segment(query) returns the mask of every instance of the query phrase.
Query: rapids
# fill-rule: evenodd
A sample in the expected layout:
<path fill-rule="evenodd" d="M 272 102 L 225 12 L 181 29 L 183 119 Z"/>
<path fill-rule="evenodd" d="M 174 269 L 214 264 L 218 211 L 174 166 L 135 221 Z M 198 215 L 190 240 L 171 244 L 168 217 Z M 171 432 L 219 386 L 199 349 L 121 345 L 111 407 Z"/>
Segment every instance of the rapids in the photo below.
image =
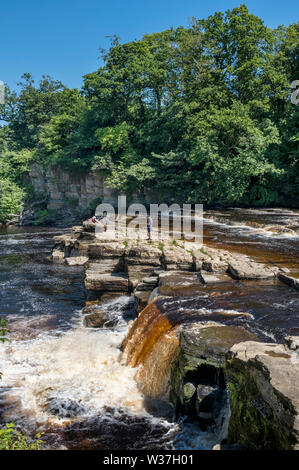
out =
<path fill-rule="evenodd" d="M 128 335 L 132 301 L 128 295 L 106 303 L 104 307 L 110 316 L 119 321 L 114 329 L 87 329 L 82 326 L 82 309 L 85 303 L 84 268 L 50 264 L 46 258 L 51 252 L 53 235 L 64 233 L 63 229 L 9 227 L 7 231 L 0 232 L 0 316 L 8 319 L 10 331 L 9 342 L 0 345 L 0 371 L 4 374 L 0 383 L 0 419 L 2 423 L 13 421 L 32 435 L 44 430 L 44 440 L 49 448 L 85 449 L 210 449 L 222 439 L 228 416 L 222 416 L 222 428 L 215 433 L 201 431 L 196 424 L 185 419 L 175 420 L 173 407 L 165 398 L 160 397 L 167 384 L 169 364 L 175 355 L 178 342 L 177 334 L 181 325 L 192 322 L 241 325 L 264 341 L 279 341 L 289 334 L 298 335 L 299 294 L 278 281 L 254 281 L 236 282 L 229 285 L 203 286 L 191 295 L 175 295 L 160 302 L 158 312 L 151 306 L 150 316 L 153 323 L 135 324 Z M 204 242 L 211 246 L 245 253 L 264 263 L 270 263 L 289 268 L 293 276 L 299 277 L 299 212 L 275 209 L 267 210 L 230 209 L 218 211 L 207 211 L 204 215 Z M 150 389 L 157 398 L 148 399 Z M 150 367 L 160 360 L 161 367 Z"/>
<path fill-rule="evenodd" d="M 9 342 L 0 345 L 0 369 L 3 374 L 0 384 L 0 419 L 2 423 L 13 421 L 33 437 L 38 432 L 44 432 L 43 440 L 49 448 L 83 449 L 166 449 L 211 448 L 219 441 L 219 437 L 211 433 L 202 432 L 195 424 L 175 421 L 173 407 L 166 401 L 147 400 L 139 390 L 134 379 L 137 370 L 123 364 L 121 357 L 121 345 L 127 333 L 131 307 L 131 298 L 125 296 L 106 303 L 105 307 L 110 316 L 118 319 L 117 328 L 98 330 L 83 328 L 81 309 L 85 303 L 85 295 L 83 285 L 83 269 L 50 264 L 46 259 L 52 247 L 52 238 L 57 230 L 31 229 L 10 229 L 10 233 L 4 232 L 0 234 L 0 297 L 1 316 L 8 319 L 10 331 Z"/>

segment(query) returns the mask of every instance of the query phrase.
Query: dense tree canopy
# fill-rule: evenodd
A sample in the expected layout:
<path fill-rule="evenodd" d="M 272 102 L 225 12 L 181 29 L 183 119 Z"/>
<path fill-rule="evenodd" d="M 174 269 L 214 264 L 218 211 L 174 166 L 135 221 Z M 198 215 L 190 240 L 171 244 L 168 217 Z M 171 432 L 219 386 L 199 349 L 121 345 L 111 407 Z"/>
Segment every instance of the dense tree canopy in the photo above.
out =
<path fill-rule="evenodd" d="M 265 26 L 261 19 L 249 13 L 245 5 L 224 13 L 217 13 L 204 20 L 193 19 L 190 28 L 182 27 L 144 36 L 141 40 L 123 44 L 114 36 L 109 51 L 102 51 L 103 65 L 95 72 L 85 76 L 82 91 L 72 90 L 45 76 L 36 87 L 30 74 L 24 74 L 19 94 L 8 90 L 6 104 L 1 110 L 0 117 L 8 123 L 0 131 L 0 164 L 2 168 L 0 192 L 6 191 L 7 180 L 21 187 L 31 161 L 38 161 L 45 165 L 59 165 L 70 171 L 98 171 L 103 173 L 109 186 L 119 191 L 155 191 L 161 200 L 225 205 L 242 204 L 249 205 L 298 204 L 299 188 L 299 107 L 290 102 L 291 82 L 299 78 L 299 22 L 272 30 Z M 18 207 L 22 197 L 21 192 L 14 190 L 16 202 L 7 203 L 6 213 Z"/>

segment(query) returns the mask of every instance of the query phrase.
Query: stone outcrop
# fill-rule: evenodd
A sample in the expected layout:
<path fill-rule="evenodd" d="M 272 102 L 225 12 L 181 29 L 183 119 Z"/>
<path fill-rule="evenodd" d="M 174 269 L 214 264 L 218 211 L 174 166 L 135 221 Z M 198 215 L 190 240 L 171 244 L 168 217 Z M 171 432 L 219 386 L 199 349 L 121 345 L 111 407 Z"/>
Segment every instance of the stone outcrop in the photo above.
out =
<path fill-rule="evenodd" d="M 251 261 L 246 261 L 241 258 L 233 262 L 229 263 L 228 268 L 228 273 L 234 278 L 240 280 L 245 279 L 243 280 L 258 279 L 270 279 L 275 277 L 279 271 L 278 268 L 273 267 L 269 268 L 270 267 Z"/>
<path fill-rule="evenodd" d="M 279 273 L 278 275 L 278 279 L 285 284 L 297 290 L 299 290 L 299 279 L 292 277 L 283 273 Z"/>
<path fill-rule="evenodd" d="M 247 449 L 262 450 L 280 450 L 299 449 L 299 418 L 298 414 L 299 408 L 299 360 L 298 351 L 299 337 L 288 338 L 287 344 L 267 344 L 255 342 L 244 342 L 233 346 L 228 354 L 226 372 L 230 399 L 231 415 L 228 432 L 228 443 L 242 443 Z"/>
<path fill-rule="evenodd" d="M 96 301 L 87 303 L 84 313 L 84 325 L 93 328 L 110 328 L 116 326 L 123 315 L 115 316 L 115 306 L 102 302 L 107 299 L 132 293 L 133 313 L 139 313 L 122 345 L 122 361 L 136 369 L 135 378 L 141 391 L 151 399 L 170 399 L 178 413 L 198 422 L 201 427 L 221 430 L 221 439 L 227 438 L 218 448 L 275 449 L 298 449 L 298 367 L 299 337 L 288 337 L 285 345 L 259 343 L 258 338 L 234 321 L 249 313 L 210 308 L 208 296 L 214 294 L 214 290 L 229 287 L 238 280 L 271 279 L 276 278 L 297 289 L 297 280 L 275 267 L 257 263 L 245 256 L 205 247 L 200 247 L 186 243 L 179 244 L 168 242 L 158 243 L 145 241 L 96 239 L 94 225 L 87 222 L 82 226 L 73 227 L 72 232 L 55 238 L 55 247 L 52 254 L 52 262 L 65 263 L 71 266 L 82 265 L 86 267 L 85 287 Z M 199 293 L 200 304 L 194 300 Z"/>
<path fill-rule="evenodd" d="M 96 292 L 100 294 L 107 292 L 118 292 L 118 293 L 122 292 L 127 293 L 128 291 L 128 277 L 124 274 L 120 273 L 104 274 L 99 274 L 94 271 L 91 272 L 88 270 L 86 271 L 85 286 L 87 290 Z"/>

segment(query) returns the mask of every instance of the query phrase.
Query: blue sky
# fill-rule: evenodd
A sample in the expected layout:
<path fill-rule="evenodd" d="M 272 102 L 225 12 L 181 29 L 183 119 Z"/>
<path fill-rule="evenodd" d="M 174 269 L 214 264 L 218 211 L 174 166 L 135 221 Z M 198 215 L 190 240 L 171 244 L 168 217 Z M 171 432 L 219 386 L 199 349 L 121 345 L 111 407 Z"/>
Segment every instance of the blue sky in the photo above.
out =
<path fill-rule="evenodd" d="M 23 72 L 31 72 L 35 79 L 39 80 L 42 74 L 48 74 L 61 81 L 69 87 L 80 87 L 82 83 L 82 75 L 96 70 L 99 65 L 99 47 L 107 47 L 109 43 L 107 36 L 115 34 L 120 36 L 122 42 L 138 39 L 145 33 L 150 33 L 181 25 L 187 26 L 191 17 L 204 18 L 216 11 L 225 11 L 245 2 L 251 12 L 261 17 L 267 26 L 274 27 L 280 24 L 287 25 L 298 20 L 298 0 L 258 0 L 240 1 L 174 0 L 125 0 L 11 0 L 1 3 L 0 12 L 0 79 L 14 89 Z"/>

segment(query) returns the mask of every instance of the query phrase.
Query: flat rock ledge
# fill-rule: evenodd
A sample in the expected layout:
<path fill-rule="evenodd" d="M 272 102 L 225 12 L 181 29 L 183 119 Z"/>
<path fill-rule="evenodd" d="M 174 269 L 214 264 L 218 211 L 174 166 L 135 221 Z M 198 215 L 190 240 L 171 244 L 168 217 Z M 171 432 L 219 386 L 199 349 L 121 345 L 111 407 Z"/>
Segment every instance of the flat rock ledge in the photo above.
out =
<path fill-rule="evenodd" d="M 149 282 L 143 280 L 157 276 L 156 270 L 191 272 L 202 272 L 201 282 L 208 284 L 227 281 L 230 279 L 220 274 L 225 275 L 236 280 L 252 280 L 271 279 L 278 276 L 282 282 L 297 288 L 298 284 L 297 280 L 286 275 L 278 267 L 261 264 L 253 261 L 248 256 L 210 247 L 200 245 L 190 242 L 166 240 L 162 242 L 155 241 L 151 243 L 145 240 L 138 242 L 132 239 L 122 240 L 98 239 L 94 231 L 94 225 L 84 221 L 83 226 L 75 226 L 70 233 L 54 237 L 55 246 L 50 259 L 56 263 L 65 263 L 71 266 L 98 263 L 97 270 L 99 274 L 124 273 L 128 275 L 129 283 L 129 290 L 147 291 L 156 284 L 153 279 Z"/>
<path fill-rule="evenodd" d="M 269 267 L 253 261 L 243 260 L 245 259 L 240 259 L 229 263 L 228 268 L 228 273 L 235 279 L 239 280 L 262 279 L 271 279 L 278 275 L 279 269 L 275 267 Z"/>

